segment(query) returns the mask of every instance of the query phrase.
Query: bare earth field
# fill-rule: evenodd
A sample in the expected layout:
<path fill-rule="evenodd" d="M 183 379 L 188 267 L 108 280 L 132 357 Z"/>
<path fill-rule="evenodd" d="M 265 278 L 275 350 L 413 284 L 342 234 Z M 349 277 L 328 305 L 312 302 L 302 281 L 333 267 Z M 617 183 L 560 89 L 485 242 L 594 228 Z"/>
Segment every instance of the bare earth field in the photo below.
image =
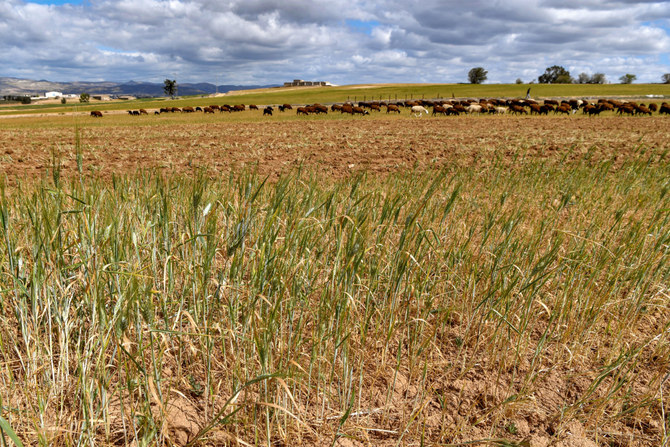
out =
<path fill-rule="evenodd" d="M 79 148 L 84 176 L 106 179 L 147 169 L 187 177 L 204 170 L 211 179 L 224 178 L 253 166 L 274 185 L 301 165 L 326 185 L 369 173 L 361 189 L 342 192 L 337 213 L 326 214 L 327 192 L 302 215 L 292 213 L 317 193 L 296 183 L 285 196 L 302 195 L 272 220 L 273 193 L 254 216 L 254 203 L 230 197 L 220 207 L 177 210 L 169 218 L 150 216 L 144 230 L 125 235 L 125 225 L 145 224 L 139 210 L 168 210 L 157 199 L 163 192 L 129 192 L 145 199 L 142 206 L 119 204 L 119 222 L 79 208 L 82 201 L 58 194 L 65 210 L 54 233 L 41 235 L 22 266 L 44 256 L 46 269 L 25 282 L 63 278 L 59 286 L 45 286 L 34 294 L 73 293 L 72 308 L 97 292 L 108 315 L 131 292 L 157 301 L 153 330 L 137 309 L 134 323 L 110 323 L 98 355 L 83 355 L 79 364 L 29 354 L 46 348 L 52 329 L 39 326 L 47 311 L 15 293 L 32 323 L 3 332 L 1 345 L 16 344 L 22 362 L 11 360 L 15 350 L 1 347 L 3 406 L 38 409 L 40 400 L 11 381 L 33 380 L 31 391 L 45 387 L 45 420 L 16 411 L 12 424 L 28 446 L 39 433 L 44 444 L 63 445 L 96 438 L 99 445 L 141 445 L 140 438 L 160 439 L 161 445 L 386 446 L 401 445 L 471 445 L 513 447 L 657 446 L 668 439 L 669 292 L 667 282 L 667 187 L 647 198 L 644 182 L 660 182 L 670 145 L 670 117 L 422 117 L 396 116 L 300 118 L 288 113 L 261 120 L 259 111 L 232 116 L 77 116 L 23 117 L 0 120 L 0 169 L 11 191 L 50 177 L 55 166 L 64 177 L 77 176 Z M 409 234 L 404 250 L 405 226 L 419 200 L 393 199 L 394 187 L 374 188 L 396 173 L 416 172 L 418 176 L 438 170 L 462 173 L 463 185 L 504 185 L 504 191 L 461 191 L 454 211 L 446 216 L 451 189 L 445 188 L 416 210 L 432 228 Z M 242 382 L 275 362 L 291 374 L 254 383 L 232 402 L 244 411 L 204 435 L 204 429 Z M 526 198 L 504 179 L 530 165 L 540 166 L 535 172 L 564 173 L 578 168 L 593 185 L 606 183 L 600 195 L 580 190 L 569 174 L 545 190 L 544 179 L 519 174 Z M 86 340 L 87 347 L 98 342 L 97 335 L 86 332 L 102 318 L 54 339 L 54 351 L 86 348 L 68 338 Z M 248 247 L 226 246 L 238 215 L 241 223 L 278 229 L 251 235 Z M 633 176 L 630 161 L 651 159 L 654 169 L 625 184 L 606 178 L 610 173 Z M 32 243 L 19 238 L 6 253 L 29 253 Z M 401 202 L 392 225 L 375 213 L 393 206 Z M 71 391 L 96 371 L 90 394 Z M 84 195 L 94 208 L 114 193 Z M 60 312 L 64 302 L 53 306 L 54 315 L 82 315 L 88 308 Z M 602 182 L 588 169 L 609 160 Z M 62 236 L 63 255 L 44 254 Z M 209 261 L 205 237 L 219 235 Z M 420 198 L 431 188 L 422 185 L 407 188 Z M 387 298 L 392 317 L 374 307 Z M 120 260 L 104 260 L 102 244 L 117 256 Z M 201 275 L 207 261 L 220 277 Z M 176 190 L 190 207 L 190 188 Z M 501 179 L 477 179 L 479 169 Z M 31 211 L 22 230 L 41 215 Z M 156 322 L 178 315 L 165 329 Z M 300 233 L 303 224 L 324 233 Z M 626 249 L 627 241 L 640 241 L 640 249 Z M 273 317 L 291 323 L 271 328 Z M 79 423 L 86 416 L 97 423 L 94 427 Z M 588 225 L 592 210 L 603 218 Z M 57 401 L 49 393 L 52 385 L 60 391 Z M 388 224 L 388 235 L 374 233 Z M 81 372 L 96 361 L 102 366 Z M 331 306 L 330 293 L 341 300 Z M 5 309 L 5 318 L 19 318 Z"/>
<path fill-rule="evenodd" d="M 271 119 L 260 121 L 255 120 L 229 122 L 215 116 L 204 122 L 202 118 L 188 117 L 166 123 L 162 118 L 104 117 L 117 121 L 101 123 L 87 117 L 78 118 L 84 168 L 88 174 L 109 178 L 112 173 L 133 173 L 140 169 L 153 169 L 181 173 L 202 167 L 214 174 L 225 174 L 244 165 L 257 164 L 260 174 L 274 176 L 301 165 L 329 177 L 341 178 L 361 170 L 383 174 L 410 168 L 422 169 L 449 166 L 476 166 L 497 163 L 513 166 L 528 161 L 567 162 L 587 156 L 595 161 L 607 159 L 623 160 L 639 147 L 662 150 L 670 148 L 670 121 L 664 117 L 639 118 L 607 117 L 590 118 L 582 117 L 517 118 L 513 117 L 403 118 L 304 119 Z M 54 151 L 61 159 L 64 175 L 76 171 L 75 132 L 73 118 L 33 117 L 7 120 L 0 128 L 0 170 L 7 175 L 11 185 L 14 180 L 41 177 L 52 162 Z"/>

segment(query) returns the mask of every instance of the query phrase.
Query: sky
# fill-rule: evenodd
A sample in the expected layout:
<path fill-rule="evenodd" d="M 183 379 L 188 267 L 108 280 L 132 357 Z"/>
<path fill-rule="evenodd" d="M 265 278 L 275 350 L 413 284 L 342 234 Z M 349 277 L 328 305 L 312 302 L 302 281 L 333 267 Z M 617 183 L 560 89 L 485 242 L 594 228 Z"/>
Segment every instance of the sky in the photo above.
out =
<path fill-rule="evenodd" d="M 638 82 L 660 82 L 662 74 L 670 72 L 670 1 L 638 0 L 317 0 L 311 1 L 277 0 L 0 0 L 0 76 L 55 81 L 138 81 L 161 82 L 168 77 L 181 83 L 194 82 L 247 85 L 279 84 L 295 79 L 330 82 L 338 85 L 368 83 L 441 83 L 466 82 L 469 69 L 483 66 L 488 72 L 488 83 L 509 83 L 535 80 L 550 66 L 561 65 L 575 77 L 582 73 L 604 73 L 610 82 L 617 82 L 624 73 L 636 74 Z"/>

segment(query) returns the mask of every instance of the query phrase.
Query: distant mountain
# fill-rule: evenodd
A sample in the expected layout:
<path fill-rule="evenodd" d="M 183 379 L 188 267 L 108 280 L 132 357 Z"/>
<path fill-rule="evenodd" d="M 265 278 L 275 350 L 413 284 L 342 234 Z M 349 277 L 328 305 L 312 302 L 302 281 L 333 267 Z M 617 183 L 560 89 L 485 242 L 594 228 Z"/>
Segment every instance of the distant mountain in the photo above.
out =
<path fill-rule="evenodd" d="M 95 94 L 128 95 L 143 97 L 155 97 L 164 96 L 162 83 L 139 82 L 131 81 L 123 83 L 111 82 L 53 82 L 45 80 L 34 80 L 6 77 L 0 77 L 0 97 L 7 95 L 30 95 L 34 94 L 41 95 L 49 91 L 58 91 L 64 94 L 79 94 L 84 93 Z M 216 92 L 223 93 L 230 91 L 260 88 L 276 87 L 279 85 L 221 85 L 217 86 L 209 83 L 178 83 L 178 95 L 190 95 L 211 94 Z"/>

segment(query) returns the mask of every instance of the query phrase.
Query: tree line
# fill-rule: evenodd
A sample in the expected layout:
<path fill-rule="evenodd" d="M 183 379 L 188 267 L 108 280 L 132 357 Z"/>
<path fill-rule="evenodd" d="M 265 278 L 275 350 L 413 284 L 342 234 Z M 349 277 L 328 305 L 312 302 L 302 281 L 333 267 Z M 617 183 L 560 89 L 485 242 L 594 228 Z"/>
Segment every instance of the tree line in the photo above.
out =
<path fill-rule="evenodd" d="M 543 74 L 538 77 L 537 81 L 541 84 L 568 84 L 572 83 L 585 84 L 603 84 L 607 83 L 607 79 L 604 73 L 599 73 L 589 74 L 582 72 L 575 78 L 571 75 L 569 71 L 560 65 L 555 65 L 547 68 Z M 481 67 L 474 67 L 468 73 L 468 81 L 472 84 L 480 84 L 487 80 L 488 71 Z M 638 77 L 634 74 L 626 73 L 619 78 L 620 83 L 625 84 L 632 84 Z M 670 84 L 670 73 L 665 73 L 661 77 L 662 82 L 666 84 Z M 519 84 L 523 83 L 520 78 L 515 82 Z"/>

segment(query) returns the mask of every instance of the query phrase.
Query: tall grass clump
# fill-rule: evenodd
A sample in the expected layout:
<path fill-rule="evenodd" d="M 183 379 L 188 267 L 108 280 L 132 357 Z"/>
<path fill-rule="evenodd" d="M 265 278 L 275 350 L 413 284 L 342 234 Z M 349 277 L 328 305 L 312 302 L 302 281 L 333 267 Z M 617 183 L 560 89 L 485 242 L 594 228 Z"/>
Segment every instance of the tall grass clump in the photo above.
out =
<path fill-rule="evenodd" d="M 271 183 L 249 171 L 216 180 L 200 174 L 190 178 L 143 173 L 106 182 L 81 177 L 74 181 L 57 176 L 41 183 L 2 190 L 0 205 L 0 313 L 0 420 L 17 438 L 39 445 L 203 445 L 207 442 L 252 445 L 336 443 L 342 437 L 373 443 L 447 443 L 463 440 L 500 438 L 501 434 L 560 436 L 566 423 L 578 419 L 598 439 L 626 429 L 630 436 L 667 442 L 669 301 L 670 169 L 656 159 L 639 159 L 615 169 L 609 164 L 576 164 L 569 169 L 533 162 L 519 167 L 459 168 L 451 171 L 395 174 L 383 179 L 363 174 L 331 184 L 298 170 Z M 533 420 L 537 432 L 519 433 L 512 420 Z"/>

